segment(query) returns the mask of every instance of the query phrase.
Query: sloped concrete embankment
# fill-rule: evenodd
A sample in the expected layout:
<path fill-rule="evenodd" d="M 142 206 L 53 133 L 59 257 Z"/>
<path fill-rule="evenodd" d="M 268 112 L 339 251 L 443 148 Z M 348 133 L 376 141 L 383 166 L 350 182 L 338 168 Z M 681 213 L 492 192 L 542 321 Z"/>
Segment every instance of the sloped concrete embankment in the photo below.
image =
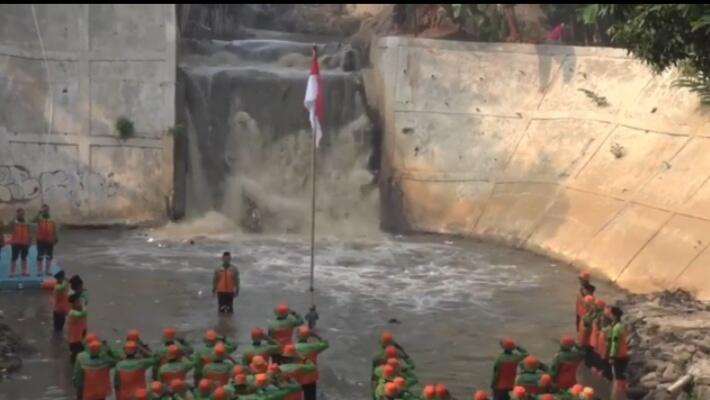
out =
<path fill-rule="evenodd" d="M 622 50 L 509 44 L 483 44 L 386 37 L 371 46 L 373 68 L 367 75 L 368 97 L 380 111 L 384 128 L 382 196 L 391 229 L 467 235 L 498 240 L 565 261 L 579 268 L 587 268 L 635 292 L 651 292 L 664 289 L 684 288 L 700 299 L 710 299 L 710 248 L 710 115 L 692 93 L 672 87 L 675 73 L 656 76 Z"/>

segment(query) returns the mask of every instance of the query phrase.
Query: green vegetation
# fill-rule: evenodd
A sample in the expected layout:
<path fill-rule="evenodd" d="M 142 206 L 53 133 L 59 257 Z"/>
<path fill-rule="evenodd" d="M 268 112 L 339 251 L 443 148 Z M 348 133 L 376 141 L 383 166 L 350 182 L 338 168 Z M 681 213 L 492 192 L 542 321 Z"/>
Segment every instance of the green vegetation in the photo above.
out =
<path fill-rule="evenodd" d="M 612 44 L 626 48 L 632 54 L 654 69 L 657 73 L 661 73 L 672 67 L 678 67 L 682 76 L 675 82 L 675 86 L 684 87 L 699 95 L 703 103 L 710 104 L 710 4 L 645 4 L 641 5 L 621 4 L 590 4 L 578 9 L 578 16 L 586 25 L 605 23 L 609 25 L 605 32 L 611 39 Z"/>
<path fill-rule="evenodd" d="M 115 127 L 118 132 L 121 139 L 126 140 L 134 136 L 135 132 L 134 123 L 128 117 L 122 116 L 116 120 Z"/>

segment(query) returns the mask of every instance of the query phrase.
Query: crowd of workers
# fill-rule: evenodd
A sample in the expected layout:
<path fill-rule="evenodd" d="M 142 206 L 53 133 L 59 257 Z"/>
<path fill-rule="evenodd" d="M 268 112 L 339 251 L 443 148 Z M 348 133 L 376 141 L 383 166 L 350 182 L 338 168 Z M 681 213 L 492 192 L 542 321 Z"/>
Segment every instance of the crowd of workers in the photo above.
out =
<path fill-rule="evenodd" d="M 627 345 L 627 335 L 625 325 L 620 321 L 623 313 L 619 307 L 606 305 L 602 299 L 594 298 L 595 287 L 591 284 L 589 272 L 582 272 L 579 277 L 580 289 L 577 297 L 575 322 L 577 329 L 576 339 L 571 336 L 562 336 L 559 350 L 549 366 L 541 362 L 509 338 L 503 338 L 500 342 L 502 352 L 494 363 L 490 392 L 478 389 L 473 395 L 474 400 L 573 400 L 590 400 L 598 398 L 591 387 L 584 387 L 577 383 L 577 370 L 582 363 L 593 373 L 612 381 L 615 392 L 625 391 L 625 372 L 629 357 Z M 413 393 L 412 388 L 418 381 L 415 374 L 415 364 L 406 352 L 393 338 L 391 333 L 385 332 L 380 339 L 381 350 L 373 359 L 373 400 L 407 400 L 428 399 L 443 400 L 454 399 L 443 384 L 425 385 L 420 395 Z"/>
<path fill-rule="evenodd" d="M 260 327 L 251 330 L 252 343 L 239 349 L 235 342 L 210 329 L 205 332 L 201 345 L 193 344 L 178 336 L 175 328 L 167 327 L 163 330 L 163 344 L 154 351 L 143 342 L 137 329 L 128 331 L 121 349 L 114 348 L 91 331 L 87 333 L 86 296 L 76 292 L 68 293 L 60 272 L 55 290 L 55 304 L 70 303 L 72 308 L 68 316 L 67 333 L 73 367 L 73 382 L 79 400 L 97 400 L 109 398 L 114 390 L 118 400 L 196 400 L 200 399 L 221 400 L 315 400 L 318 376 L 318 355 L 329 347 L 328 341 L 322 338 L 305 325 L 302 317 L 285 304 L 279 304 L 275 310 L 275 317 L 265 333 Z M 153 379 L 150 383 L 146 378 L 147 374 Z M 190 371 L 193 379 L 188 381 Z"/>
<path fill-rule="evenodd" d="M 21 262 L 21 276 L 30 276 L 27 259 L 32 241 L 31 234 L 31 224 L 36 224 L 35 240 L 37 249 L 37 261 L 36 272 L 38 276 L 46 275 L 51 276 L 51 266 L 55 245 L 58 241 L 56 224 L 51 218 L 49 206 L 44 203 L 36 215 L 29 222 L 26 218 L 25 210 L 21 208 L 16 209 L 15 218 L 8 224 L 0 223 L 0 251 L 5 244 L 11 245 L 11 256 L 9 278 L 15 277 L 17 272 L 17 260 Z"/>

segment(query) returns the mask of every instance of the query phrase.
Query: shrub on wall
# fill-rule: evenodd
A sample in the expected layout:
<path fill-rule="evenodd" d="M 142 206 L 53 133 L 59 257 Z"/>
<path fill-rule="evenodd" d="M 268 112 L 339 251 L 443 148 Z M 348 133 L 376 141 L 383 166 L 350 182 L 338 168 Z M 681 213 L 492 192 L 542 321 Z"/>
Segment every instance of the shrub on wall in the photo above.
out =
<path fill-rule="evenodd" d="M 135 135 L 135 130 L 133 121 L 123 115 L 116 120 L 115 127 L 119 135 L 122 140 L 127 140 Z"/>

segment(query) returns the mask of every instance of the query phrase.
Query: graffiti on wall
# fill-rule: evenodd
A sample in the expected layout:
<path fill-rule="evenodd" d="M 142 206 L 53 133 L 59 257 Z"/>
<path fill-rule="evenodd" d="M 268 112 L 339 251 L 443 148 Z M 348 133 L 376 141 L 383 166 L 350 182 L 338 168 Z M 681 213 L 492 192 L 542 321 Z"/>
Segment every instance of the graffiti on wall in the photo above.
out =
<path fill-rule="evenodd" d="M 84 202 L 78 192 L 84 190 L 84 182 L 91 182 L 93 187 L 101 187 L 107 197 L 114 197 L 119 192 L 119 184 L 113 180 L 113 174 L 106 176 L 90 172 L 87 168 L 76 171 L 54 170 L 42 172 L 34 176 L 27 168 L 21 165 L 0 165 L 0 204 L 21 204 L 38 200 L 43 201 L 47 199 L 62 199 L 78 208 Z"/>

